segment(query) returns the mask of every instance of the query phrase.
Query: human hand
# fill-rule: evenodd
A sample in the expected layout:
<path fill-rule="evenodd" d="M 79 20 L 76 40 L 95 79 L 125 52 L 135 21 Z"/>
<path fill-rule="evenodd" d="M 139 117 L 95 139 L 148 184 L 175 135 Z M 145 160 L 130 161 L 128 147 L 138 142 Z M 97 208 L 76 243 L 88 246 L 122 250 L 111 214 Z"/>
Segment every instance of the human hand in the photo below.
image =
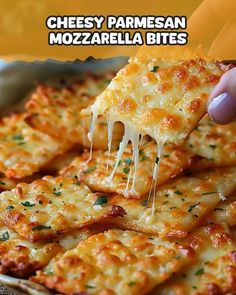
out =
<path fill-rule="evenodd" d="M 221 78 L 219 82 L 213 90 L 210 96 L 209 101 L 208 108 L 208 112 L 211 118 L 217 123 L 222 124 L 226 124 L 233 120 L 236 116 L 236 68 L 232 68 L 224 74 Z"/>

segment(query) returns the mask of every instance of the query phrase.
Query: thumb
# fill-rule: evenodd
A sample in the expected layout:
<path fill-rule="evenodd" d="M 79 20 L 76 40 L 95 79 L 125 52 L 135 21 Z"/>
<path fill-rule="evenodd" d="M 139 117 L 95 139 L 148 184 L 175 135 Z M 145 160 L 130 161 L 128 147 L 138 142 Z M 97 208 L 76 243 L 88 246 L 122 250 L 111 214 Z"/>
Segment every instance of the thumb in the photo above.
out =
<path fill-rule="evenodd" d="M 209 100 L 208 108 L 208 112 L 210 116 L 215 121 L 220 124 L 225 124 L 231 121 L 236 115 L 236 68 L 233 68 L 225 73 L 221 78 L 219 82 L 214 89 L 211 94 Z"/>

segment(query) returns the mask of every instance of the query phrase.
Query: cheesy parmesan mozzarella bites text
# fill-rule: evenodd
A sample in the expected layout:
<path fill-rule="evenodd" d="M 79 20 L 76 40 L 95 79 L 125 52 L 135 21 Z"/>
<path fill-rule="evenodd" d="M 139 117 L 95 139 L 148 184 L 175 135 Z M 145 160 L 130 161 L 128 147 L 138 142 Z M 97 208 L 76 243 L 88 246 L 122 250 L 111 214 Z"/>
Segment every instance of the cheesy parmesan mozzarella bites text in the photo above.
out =
<path fill-rule="evenodd" d="M 132 182 L 132 178 L 134 171 L 132 154 L 132 150 L 131 146 L 128 146 L 124 153 L 116 171 L 112 179 L 108 179 L 108 178 L 112 171 L 116 162 L 116 152 L 111 153 L 100 151 L 95 151 L 93 154 L 93 158 L 88 162 L 86 161 L 89 157 L 88 153 L 84 153 L 82 156 L 76 157 L 68 167 L 62 169 L 61 174 L 72 177 L 76 176 L 79 179 L 87 184 L 92 190 L 113 193 L 117 193 L 127 197 L 136 197 L 138 198 L 149 193 L 150 192 L 153 179 L 153 170 L 157 155 L 157 147 L 155 143 L 151 142 L 148 142 L 139 149 L 139 161 L 137 171 L 136 173 L 137 181 L 135 185 L 135 191 L 131 191 Z M 181 148 L 177 148 L 170 146 L 165 146 L 163 153 L 163 158 L 160 164 L 157 184 L 158 186 L 175 177 L 191 165 L 194 159 L 193 154 L 190 153 Z M 130 179 L 128 186 L 127 185 L 129 177 Z"/>
<path fill-rule="evenodd" d="M 47 265 L 49 261 L 59 253 L 63 253 L 65 251 L 73 248 L 77 245 L 79 241 L 87 239 L 93 233 L 91 229 L 86 228 L 75 230 L 66 234 L 60 235 L 54 240 L 32 243 L 27 240 L 23 238 L 18 234 L 7 227 L 0 224 L 0 273 L 11 275 L 15 277 L 26 278 L 33 274 L 36 270 L 40 269 Z"/>
<path fill-rule="evenodd" d="M 227 294 L 236 290 L 236 244 L 231 234 L 220 225 L 218 224 L 207 224 L 207 225 L 193 232 L 187 240 L 187 245 L 191 245 L 196 250 L 197 254 L 193 263 L 183 269 L 178 273 L 173 275 L 169 280 L 155 290 L 150 294 L 167 295 L 188 294 L 193 295 L 202 294 Z"/>
<path fill-rule="evenodd" d="M 120 196 L 116 196 L 109 202 L 112 204 L 118 204 L 124 208 L 127 214 L 122 219 L 116 218 L 114 223 L 125 228 L 169 237 L 182 238 L 199 225 L 207 215 L 210 212 L 216 207 L 222 197 L 230 194 L 236 187 L 236 167 L 221 170 L 217 170 L 210 173 L 203 173 L 195 177 L 183 177 L 161 187 L 157 190 L 154 201 L 146 198 L 139 199 L 125 199 Z M 153 208 L 156 210 L 153 215 Z"/>
<path fill-rule="evenodd" d="M 43 133 L 33 129 L 27 125 L 24 121 L 26 113 L 20 114 L 13 114 L 7 117 L 2 118 L 0 125 L 0 171 L 5 174 L 7 178 L 15 178 L 20 179 L 33 174 L 33 173 L 38 171 L 57 155 L 63 153 L 68 147 L 64 140 L 59 141 Z"/>
<path fill-rule="evenodd" d="M 38 179 L 30 184 L 22 183 L 17 185 L 15 189 L 0 194 L 0 199 L 1 203 L 0 210 L 0 220 L 10 228 L 18 233 L 23 237 L 33 242 L 51 239 L 57 237 L 59 234 L 67 232 L 73 229 L 80 228 L 93 223 L 117 216 L 123 216 L 126 212 L 119 206 L 112 206 L 106 203 L 101 193 L 91 193 L 88 187 L 82 184 L 75 179 L 63 177 L 55 177 L 47 176 L 42 179 Z"/>
<path fill-rule="evenodd" d="M 173 244 L 167 241 L 163 241 L 157 238 L 131 231 L 109 230 L 105 232 L 91 237 L 84 241 L 80 242 L 75 249 L 68 251 L 52 260 L 46 268 L 41 271 L 38 271 L 36 277 L 33 278 L 34 281 L 45 284 L 49 288 L 55 289 L 59 292 L 66 294 L 78 293 L 101 294 L 135 294 L 146 293 L 156 285 L 166 280 L 172 273 L 177 271 L 182 267 L 193 260 L 194 256 L 194 252 L 191 248 Z"/>
<path fill-rule="evenodd" d="M 159 59 L 147 59 L 134 56 L 130 60 L 128 65 L 121 69 L 103 93 L 98 96 L 95 102 L 92 106 L 94 117 L 98 115 L 105 115 L 115 121 L 120 121 L 140 134 L 144 135 L 148 135 L 155 139 L 158 143 L 170 142 L 181 145 L 186 137 L 197 124 L 200 119 L 206 112 L 208 97 L 213 88 L 219 80 L 221 75 L 229 68 L 216 61 L 207 61 L 201 58 L 189 60 L 168 61 Z"/>

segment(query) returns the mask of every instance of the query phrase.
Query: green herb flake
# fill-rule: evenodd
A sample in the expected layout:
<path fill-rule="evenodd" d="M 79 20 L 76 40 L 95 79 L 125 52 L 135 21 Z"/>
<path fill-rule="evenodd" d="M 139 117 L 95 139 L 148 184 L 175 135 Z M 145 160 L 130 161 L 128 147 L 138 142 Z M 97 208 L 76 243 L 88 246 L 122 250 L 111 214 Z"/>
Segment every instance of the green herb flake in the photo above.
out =
<path fill-rule="evenodd" d="M 132 164 L 132 159 L 128 158 L 124 160 L 125 164 L 130 165 Z"/>
<path fill-rule="evenodd" d="M 156 157 L 155 163 L 158 164 L 160 159 L 158 158 L 160 157 Z"/>
<path fill-rule="evenodd" d="M 94 206 L 98 205 L 101 206 L 104 204 L 105 204 L 109 201 L 108 200 L 106 195 L 102 195 L 98 197 L 94 203 Z"/>
<path fill-rule="evenodd" d="M 136 282 L 134 281 L 132 281 L 128 283 L 129 288 L 130 287 L 136 284 Z"/>
<path fill-rule="evenodd" d="M 2 181 L 0 181 L 0 185 L 6 185 L 6 183 Z"/>
<path fill-rule="evenodd" d="M 54 192 L 52 193 L 56 196 L 61 196 L 61 192 L 57 191 L 59 192 Z"/>
<path fill-rule="evenodd" d="M 35 205 L 35 204 L 28 202 L 30 201 L 24 201 L 26 202 L 21 202 L 22 205 L 26 207 L 34 207 Z"/>
<path fill-rule="evenodd" d="M 203 195 L 209 195 L 217 193 L 216 191 L 211 191 L 213 192 L 205 192 L 201 194 Z"/>
<path fill-rule="evenodd" d="M 217 146 L 218 145 L 210 144 L 209 146 L 210 148 L 215 149 Z"/>
<path fill-rule="evenodd" d="M 96 288 L 94 287 L 96 286 L 88 285 L 89 284 L 85 285 L 85 288 L 90 289 Z"/>
<path fill-rule="evenodd" d="M 189 210 L 188 208 L 188 212 L 193 212 L 191 211 L 201 203 L 195 203 L 197 204 L 190 205 Z"/>
<path fill-rule="evenodd" d="M 196 276 L 204 274 L 204 270 L 205 269 L 201 268 L 199 270 L 195 272 L 195 275 L 198 275 Z"/>
<path fill-rule="evenodd" d="M 148 200 L 145 199 L 140 201 L 141 206 L 146 207 L 148 204 Z"/>
<path fill-rule="evenodd" d="M 48 229 L 51 229 L 51 226 L 41 225 L 36 225 L 38 226 L 35 226 L 31 229 L 34 231 L 38 231 L 46 229 L 44 230 Z"/>
<path fill-rule="evenodd" d="M 127 174 L 130 172 L 130 168 L 126 167 L 124 167 L 123 170 L 124 173 Z"/>
<path fill-rule="evenodd" d="M 87 169 L 88 170 L 83 171 L 84 174 L 88 174 L 94 171 L 94 169 L 95 171 L 97 167 L 95 166 L 93 166 Z"/>
<path fill-rule="evenodd" d="M 7 232 L 9 231 L 7 231 L 3 233 L 2 236 L 1 238 L 0 236 L 0 241 L 7 241 L 10 237 L 9 233 Z"/>
<path fill-rule="evenodd" d="M 140 162 L 142 162 L 146 160 L 147 159 L 149 158 L 145 155 L 142 155 L 141 160 L 140 158 Z"/>
<path fill-rule="evenodd" d="M 6 207 L 7 210 L 11 210 L 15 208 L 14 207 L 13 205 L 10 205 Z"/>
<path fill-rule="evenodd" d="M 192 286 L 193 289 L 197 289 L 197 287 L 196 286 Z"/>
<path fill-rule="evenodd" d="M 174 193 L 178 195 L 182 195 L 184 194 L 180 191 L 178 190 L 177 189 Z"/>
<path fill-rule="evenodd" d="M 214 211 L 225 211 L 225 209 L 221 208 L 215 208 Z"/>
<path fill-rule="evenodd" d="M 157 72 L 158 68 L 159 70 L 159 66 L 153 66 L 153 69 L 150 71 L 154 73 Z"/>
<path fill-rule="evenodd" d="M 17 134 L 13 136 L 12 135 L 12 139 L 18 141 L 20 141 L 24 139 L 24 138 L 21 134 Z"/>

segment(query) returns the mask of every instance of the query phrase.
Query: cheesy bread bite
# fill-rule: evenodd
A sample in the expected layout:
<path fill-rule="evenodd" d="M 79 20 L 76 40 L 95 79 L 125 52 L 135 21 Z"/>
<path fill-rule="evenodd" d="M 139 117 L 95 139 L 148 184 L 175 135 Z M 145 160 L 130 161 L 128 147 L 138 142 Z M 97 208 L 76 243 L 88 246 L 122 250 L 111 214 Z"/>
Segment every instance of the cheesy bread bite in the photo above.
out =
<path fill-rule="evenodd" d="M 89 186 L 92 190 L 97 191 L 113 193 L 117 193 L 127 197 L 131 197 L 138 198 L 150 192 L 153 181 L 153 171 L 157 156 L 157 145 L 153 142 L 146 142 L 139 151 L 139 160 L 136 175 L 137 180 L 133 191 L 132 188 L 132 183 L 134 171 L 132 149 L 129 145 L 124 152 L 117 169 L 112 179 L 108 179 L 116 162 L 116 152 L 110 152 L 97 151 L 93 152 L 92 159 L 88 162 L 87 160 L 90 155 L 86 151 L 83 155 L 76 157 L 68 167 L 62 169 L 61 174 L 66 176 L 75 177 L 75 176 Z M 163 153 L 163 159 L 160 163 L 158 174 L 157 186 L 159 186 L 180 174 L 184 170 L 190 166 L 194 159 L 194 155 L 181 148 L 176 148 L 172 146 L 165 146 Z"/>
<path fill-rule="evenodd" d="M 126 199 L 118 195 L 111 199 L 110 204 L 118 204 L 124 208 L 127 214 L 121 219 L 118 218 L 114 220 L 116 224 L 124 228 L 131 229 L 167 237 L 183 238 L 192 230 L 198 226 L 204 219 L 220 202 L 221 198 L 230 194 L 236 188 L 236 167 L 220 170 L 216 170 L 210 173 L 203 173 L 194 177 L 182 177 L 159 188 L 156 192 L 154 200 L 149 200 L 145 197 L 140 200 L 136 199 Z"/>
<path fill-rule="evenodd" d="M 90 229 L 86 228 L 75 230 L 66 234 L 60 235 L 54 240 L 32 243 L 27 240 L 23 238 L 18 234 L 7 227 L 3 225 L 0 225 L 0 273 L 7 274 L 15 277 L 26 278 L 33 274 L 36 270 L 40 269 L 47 265 L 49 261 L 59 253 L 63 253 L 65 251 L 76 247 L 79 241 L 87 239 L 94 232 Z"/>
<path fill-rule="evenodd" d="M 38 271 L 33 280 L 42 284 L 63 294 L 85 293 L 86 294 L 140 294 L 144 294 L 151 290 L 154 286 L 168 279 L 172 273 L 177 271 L 185 265 L 191 262 L 194 257 L 194 252 L 190 247 L 186 247 L 165 241 L 158 238 L 131 231 L 113 230 L 109 230 L 105 232 L 91 237 L 84 241 L 80 242 L 76 248 L 66 252 L 52 260 L 44 270 Z"/>
<path fill-rule="evenodd" d="M 197 164 L 197 167 L 202 166 L 202 169 L 206 168 L 236 165 L 236 122 L 232 122 L 228 124 L 224 125 L 217 125 L 207 114 L 199 123 L 196 128 L 192 131 L 185 144 L 185 148 L 205 158 Z"/>
<path fill-rule="evenodd" d="M 60 140 L 65 138 L 72 143 L 79 143 L 84 147 L 89 147 L 90 143 L 87 137 L 90 125 L 91 117 L 90 111 L 83 110 L 92 103 L 93 103 L 96 96 L 104 90 L 110 80 L 111 74 L 107 77 L 95 78 L 91 76 L 83 81 L 75 83 L 69 88 L 64 88 L 60 89 L 42 85 L 37 87 L 29 100 L 26 104 L 26 108 L 28 113 L 27 122 L 31 127 L 46 133 Z M 100 117 L 95 127 L 96 133 L 94 140 L 94 149 L 107 149 L 107 123 L 105 117 Z M 114 129 L 114 144 L 116 148 L 123 134 L 123 127 L 121 123 L 116 123 Z"/>
<path fill-rule="evenodd" d="M 110 218 L 118 216 L 123 216 L 126 212 L 119 206 L 114 206 L 107 204 L 107 197 L 100 193 L 91 193 L 88 187 L 84 185 L 77 180 L 64 177 L 54 177 L 48 176 L 37 180 L 29 184 L 23 183 L 18 184 L 15 189 L 0 193 L 0 199 L 1 203 L 0 210 L 0 219 L 3 223 L 23 237 L 33 242 L 51 239 L 56 237 L 62 233 Z"/>
<path fill-rule="evenodd" d="M 232 227 L 236 225 L 236 192 L 233 192 L 233 193 L 229 195 L 226 199 L 226 200 L 220 202 L 211 214 L 207 217 L 208 222 L 220 223 L 221 224 L 226 224 L 230 227 Z"/>
<path fill-rule="evenodd" d="M 129 59 L 128 65 L 121 69 L 108 86 L 104 92 L 99 95 L 91 108 L 94 115 L 94 122 L 97 115 L 105 115 L 115 121 L 120 121 L 128 128 L 142 135 L 149 135 L 159 143 L 171 142 L 177 145 L 181 145 L 186 137 L 197 124 L 197 123 L 206 112 L 207 103 L 209 94 L 222 75 L 230 66 L 226 66 L 219 62 L 200 58 L 190 59 L 181 58 L 176 60 L 169 61 L 165 59 L 144 57 L 146 56 L 137 55 Z"/>
<path fill-rule="evenodd" d="M 43 133 L 33 129 L 27 125 L 24 121 L 27 113 L 21 113 L 19 114 L 13 114 L 7 117 L 2 118 L 0 124 L 0 171 L 8 178 L 12 178 L 21 179 L 38 171 L 52 159 L 57 155 L 63 153 L 68 148 L 65 140 L 59 141 Z"/>
<path fill-rule="evenodd" d="M 195 231 L 187 240 L 187 244 L 192 246 L 195 250 L 197 254 L 196 254 L 194 262 L 190 265 L 184 268 L 178 273 L 174 274 L 169 280 L 155 290 L 150 294 L 167 295 L 180 295 L 221 294 L 228 294 L 235 291 L 236 287 L 236 244 L 234 239 L 228 231 L 218 224 L 208 224 L 202 228 Z"/>

